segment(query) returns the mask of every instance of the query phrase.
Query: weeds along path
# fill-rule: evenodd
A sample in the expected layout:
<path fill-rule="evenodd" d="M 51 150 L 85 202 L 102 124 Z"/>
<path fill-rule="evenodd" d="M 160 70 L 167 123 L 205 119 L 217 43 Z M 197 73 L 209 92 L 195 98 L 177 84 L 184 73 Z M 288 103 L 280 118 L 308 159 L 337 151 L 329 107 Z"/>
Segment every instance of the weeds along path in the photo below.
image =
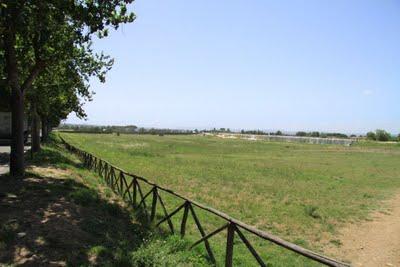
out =
<path fill-rule="evenodd" d="M 389 209 L 387 212 L 377 211 L 373 213 L 370 220 L 365 222 L 352 224 L 340 231 L 340 240 L 342 245 L 335 248 L 332 247 L 327 250 L 340 257 L 351 262 L 353 266 L 373 267 L 380 266 L 400 266 L 400 191 L 394 197 L 385 203 Z"/>

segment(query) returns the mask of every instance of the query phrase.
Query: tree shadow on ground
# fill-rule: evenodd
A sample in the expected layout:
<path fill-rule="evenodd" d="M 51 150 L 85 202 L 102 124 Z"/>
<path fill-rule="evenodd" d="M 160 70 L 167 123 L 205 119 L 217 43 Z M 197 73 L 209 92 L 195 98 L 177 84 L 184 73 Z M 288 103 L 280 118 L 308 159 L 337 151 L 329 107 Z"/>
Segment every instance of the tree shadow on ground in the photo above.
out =
<path fill-rule="evenodd" d="M 82 163 L 67 152 L 53 141 L 47 144 L 39 153 L 35 154 L 33 159 L 27 158 L 30 172 L 25 175 L 24 179 L 16 179 L 6 175 L 0 175 L 0 264 L 24 266 L 153 266 L 180 265 L 201 266 L 208 265 L 203 256 L 188 251 L 188 243 L 176 236 L 166 236 L 170 233 L 157 228 L 149 222 L 143 209 L 136 207 L 135 212 L 123 205 L 118 204 L 118 199 L 105 185 L 101 178 L 97 178 L 85 171 Z M 161 219 L 160 215 L 155 218 Z"/>
<path fill-rule="evenodd" d="M 150 235 L 149 228 L 138 223 L 134 223 L 129 213 L 118 205 L 101 198 L 96 191 L 71 179 L 28 173 L 24 179 L 15 179 L 6 175 L 0 176 L 0 263 L 28 266 L 60 266 L 99 265 L 130 266 L 128 253 L 140 247 L 145 239 Z M 76 164 L 55 151 L 47 151 L 41 153 L 34 163 L 39 163 L 42 156 L 41 166 L 51 164 L 46 158 L 57 163 Z"/>
<path fill-rule="evenodd" d="M 62 167 L 63 165 L 66 167 L 71 166 L 79 168 L 84 168 L 83 164 L 79 161 L 74 161 L 67 157 L 62 153 L 60 153 L 58 145 L 52 142 L 47 144 L 49 145 L 45 148 L 42 148 L 40 152 L 36 154 L 35 154 L 33 158 L 27 158 L 28 161 L 30 165 L 36 165 L 44 167 L 49 166 L 57 165 L 58 167 Z"/>

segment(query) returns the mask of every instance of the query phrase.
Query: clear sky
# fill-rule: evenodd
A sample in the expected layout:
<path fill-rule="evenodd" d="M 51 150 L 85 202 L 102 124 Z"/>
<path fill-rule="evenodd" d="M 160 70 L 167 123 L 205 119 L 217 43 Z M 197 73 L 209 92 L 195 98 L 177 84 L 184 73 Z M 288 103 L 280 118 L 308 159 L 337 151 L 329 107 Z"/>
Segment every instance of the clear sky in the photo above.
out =
<path fill-rule="evenodd" d="M 198 1 L 178 0 L 137 0 L 130 8 L 137 14 L 137 21 L 111 33 L 109 38 L 96 41 L 95 47 L 115 57 L 115 64 L 105 83 L 91 82 L 92 89 L 96 92 L 93 102 L 86 104 L 89 124 L 132 124 L 145 127 L 197 128 L 265 129 L 337 131 L 359 133 L 380 128 L 396 133 L 400 132 L 400 1 L 396 0 L 291 1 L 241 0 L 221 1 L 209 0 Z M 83 123 L 71 115 L 66 122 Z"/>

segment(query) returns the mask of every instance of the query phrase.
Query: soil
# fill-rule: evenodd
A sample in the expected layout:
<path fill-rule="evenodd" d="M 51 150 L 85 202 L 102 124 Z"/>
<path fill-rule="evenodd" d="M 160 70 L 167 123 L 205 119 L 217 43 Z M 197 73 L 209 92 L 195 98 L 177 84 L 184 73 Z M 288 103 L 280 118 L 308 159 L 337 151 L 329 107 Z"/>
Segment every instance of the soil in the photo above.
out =
<path fill-rule="evenodd" d="M 340 231 L 339 240 L 339 246 L 331 246 L 324 250 L 326 252 L 351 263 L 352 266 L 375 267 L 385 266 L 389 267 L 393 266 L 400 267 L 400 193 L 398 193 L 391 199 L 386 201 L 384 205 L 388 210 L 375 212 L 371 215 L 370 220 L 364 222 L 351 224 L 345 227 Z"/>

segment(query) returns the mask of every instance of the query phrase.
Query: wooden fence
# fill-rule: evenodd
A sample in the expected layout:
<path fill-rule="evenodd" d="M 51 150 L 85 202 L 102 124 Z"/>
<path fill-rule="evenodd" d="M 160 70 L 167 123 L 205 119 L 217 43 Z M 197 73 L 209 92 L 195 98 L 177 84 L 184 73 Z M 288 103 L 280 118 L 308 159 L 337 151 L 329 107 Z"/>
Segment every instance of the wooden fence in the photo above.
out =
<path fill-rule="evenodd" d="M 349 266 L 349 265 L 327 257 L 286 241 L 272 234 L 262 231 L 233 218 L 222 212 L 192 200 L 139 176 L 132 174 L 112 165 L 108 162 L 78 148 L 68 143 L 61 137 L 60 138 L 68 150 L 78 155 L 83 161 L 86 167 L 96 172 L 105 179 L 106 183 L 115 192 L 131 205 L 136 208 L 142 208 L 148 220 L 158 226 L 166 222 L 172 234 L 176 232 L 173 224 L 171 218 L 183 209 L 183 215 L 179 230 L 181 237 L 185 236 L 187 220 L 190 212 L 201 235 L 200 239 L 191 245 L 192 248 L 202 243 L 204 243 L 210 261 L 215 264 L 216 262 L 214 254 L 209 243 L 208 239 L 217 234 L 223 231 L 227 231 L 225 262 L 225 266 L 231 267 L 233 255 L 234 239 L 236 233 L 261 267 L 267 265 L 246 237 L 244 233 L 252 234 L 310 259 L 328 266 Z M 208 233 L 206 233 L 195 211 L 194 206 L 217 216 L 225 221 L 224 225 Z M 162 191 L 182 201 L 181 205 L 171 212 L 168 212 L 160 193 Z M 159 205 L 163 214 L 162 219 L 156 222 L 156 212 Z M 143 183 L 148 184 L 151 188 L 147 193 L 143 192 Z M 151 204 L 145 202 L 151 199 Z M 130 177 L 130 180 L 125 178 Z"/>

